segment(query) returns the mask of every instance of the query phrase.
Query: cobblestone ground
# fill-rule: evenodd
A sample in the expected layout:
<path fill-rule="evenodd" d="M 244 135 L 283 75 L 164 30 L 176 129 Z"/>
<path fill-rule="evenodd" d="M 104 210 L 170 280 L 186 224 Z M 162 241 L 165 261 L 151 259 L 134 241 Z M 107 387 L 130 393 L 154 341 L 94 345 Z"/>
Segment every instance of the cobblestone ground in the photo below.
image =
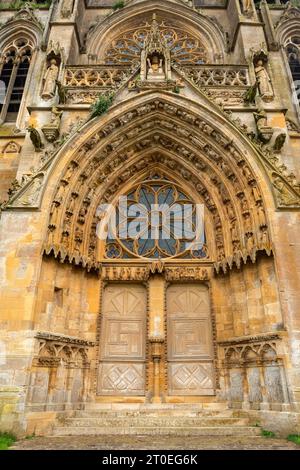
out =
<path fill-rule="evenodd" d="M 17 450 L 111 450 L 196 450 L 281 450 L 300 450 L 300 446 L 294 444 L 283 439 L 256 437 L 243 437 L 239 438 L 235 437 L 186 437 L 138 436 L 73 436 L 71 437 L 39 437 L 28 440 L 19 441 L 10 449 Z"/>

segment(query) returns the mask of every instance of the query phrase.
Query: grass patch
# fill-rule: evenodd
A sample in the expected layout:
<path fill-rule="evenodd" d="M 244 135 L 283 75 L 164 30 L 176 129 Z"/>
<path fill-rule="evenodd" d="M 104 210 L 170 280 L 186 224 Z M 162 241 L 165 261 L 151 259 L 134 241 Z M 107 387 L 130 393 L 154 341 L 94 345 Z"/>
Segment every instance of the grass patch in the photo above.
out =
<path fill-rule="evenodd" d="M 0 432 L 0 450 L 6 450 L 16 441 L 16 437 L 12 434 L 7 432 Z"/>
<path fill-rule="evenodd" d="M 264 437 L 269 438 L 275 438 L 276 436 L 276 434 L 274 432 L 262 429 L 261 431 L 261 435 Z"/>
<path fill-rule="evenodd" d="M 298 445 L 300 445 L 300 435 L 289 435 L 287 438 L 287 440 L 292 442 Z"/>

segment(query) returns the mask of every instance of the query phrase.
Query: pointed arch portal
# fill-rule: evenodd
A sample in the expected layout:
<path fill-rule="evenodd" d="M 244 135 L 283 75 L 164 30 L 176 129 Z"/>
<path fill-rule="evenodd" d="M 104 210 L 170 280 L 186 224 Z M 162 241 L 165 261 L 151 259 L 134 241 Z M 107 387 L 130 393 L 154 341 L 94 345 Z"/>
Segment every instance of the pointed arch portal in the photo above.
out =
<path fill-rule="evenodd" d="M 251 333 L 262 333 L 260 325 L 281 324 L 282 318 L 273 257 L 272 238 L 267 211 L 275 206 L 265 163 L 250 140 L 200 92 L 196 100 L 164 90 L 150 90 L 124 100 L 119 99 L 104 116 L 89 121 L 60 149 L 44 165 L 28 184 L 23 187 L 13 199 L 15 207 L 31 207 L 35 202 L 48 217 L 44 232 L 43 258 L 36 307 L 41 329 L 49 330 L 48 299 L 59 322 L 61 312 L 79 311 L 79 316 L 85 321 L 84 309 L 98 310 L 97 342 L 93 367 L 90 373 L 92 393 L 97 401 L 200 401 L 202 396 L 213 397 L 228 386 L 224 381 L 229 369 L 224 368 L 226 359 L 217 341 L 224 330 L 227 335 L 244 337 Z M 171 217 L 169 239 L 162 236 L 166 229 L 162 210 L 158 210 L 157 238 L 153 238 L 148 224 L 144 230 L 149 236 L 142 239 L 139 229 L 128 237 L 128 228 L 132 222 L 136 229 L 136 217 L 149 220 L 149 203 L 174 206 L 190 205 L 192 217 L 188 220 L 193 233 L 188 236 L 174 237 L 175 225 L 182 224 L 176 214 Z M 126 197 L 126 237 L 106 235 L 111 211 L 116 215 L 116 229 L 122 228 L 123 219 L 120 210 L 120 198 Z M 196 249 L 185 246 L 197 236 L 195 213 L 197 205 L 203 208 L 203 233 Z M 145 209 L 136 210 L 141 203 Z"/>

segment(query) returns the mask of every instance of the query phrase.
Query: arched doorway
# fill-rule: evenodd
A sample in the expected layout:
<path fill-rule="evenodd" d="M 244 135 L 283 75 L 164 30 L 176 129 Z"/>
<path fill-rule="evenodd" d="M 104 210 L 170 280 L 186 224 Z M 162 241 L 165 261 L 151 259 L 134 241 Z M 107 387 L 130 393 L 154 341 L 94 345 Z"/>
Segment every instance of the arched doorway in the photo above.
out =
<path fill-rule="evenodd" d="M 110 210 L 106 205 L 99 208 L 101 222 L 98 230 L 102 235 L 102 226 L 106 228 L 107 238 L 99 242 L 98 251 L 102 259 L 107 280 L 102 288 L 99 367 L 97 385 L 97 396 L 118 398 L 137 397 L 147 400 L 166 401 L 178 397 L 191 399 L 215 394 L 214 355 L 208 274 L 207 269 L 212 266 L 213 242 L 207 240 L 205 230 L 210 233 L 210 221 L 205 222 L 204 206 L 199 197 L 197 203 L 188 187 L 184 190 L 179 181 L 175 182 L 154 166 L 148 176 L 131 187 L 127 193 L 118 198 L 115 211 Z M 102 209 L 109 215 L 102 220 Z"/>

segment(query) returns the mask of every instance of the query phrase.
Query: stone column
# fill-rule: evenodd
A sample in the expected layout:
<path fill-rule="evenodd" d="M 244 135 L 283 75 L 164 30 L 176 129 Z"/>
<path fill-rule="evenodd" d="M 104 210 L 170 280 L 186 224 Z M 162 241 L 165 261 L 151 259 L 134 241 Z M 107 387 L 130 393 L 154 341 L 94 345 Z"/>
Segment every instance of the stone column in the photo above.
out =
<path fill-rule="evenodd" d="M 263 400 L 260 406 L 260 409 L 263 410 L 269 410 L 270 408 L 266 391 L 265 381 L 264 372 L 264 368 L 263 361 L 260 361 L 258 364 L 260 375 L 260 382 L 261 386 L 262 400 Z"/>
<path fill-rule="evenodd" d="M 66 408 L 72 407 L 72 402 L 71 398 L 72 392 L 72 388 L 74 376 L 74 369 L 75 365 L 73 362 L 69 362 L 66 368 L 67 370 L 66 390 Z"/>
<path fill-rule="evenodd" d="M 148 340 L 150 344 L 150 358 L 153 364 L 152 371 L 150 370 L 149 384 L 152 384 L 153 402 L 161 402 L 161 396 L 163 392 L 163 384 L 161 379 L 163 376 L 164 366 L 163 362 L 165 334 L 164 322 L 165 316 L 165 278 L 161 275 L 153 275 L 149 280 L 149 319 Z"/>
<path fill-rule="evenodd" d="M 149 338 L 151 346 L 151 356 L 153 363 L 153 397 L 152 399 L 153 403 L 161 403 L 161 385 L 160 381 L 161 369 L 161 361 L 163 350 L 164 338 L 157 337 Z"/>

